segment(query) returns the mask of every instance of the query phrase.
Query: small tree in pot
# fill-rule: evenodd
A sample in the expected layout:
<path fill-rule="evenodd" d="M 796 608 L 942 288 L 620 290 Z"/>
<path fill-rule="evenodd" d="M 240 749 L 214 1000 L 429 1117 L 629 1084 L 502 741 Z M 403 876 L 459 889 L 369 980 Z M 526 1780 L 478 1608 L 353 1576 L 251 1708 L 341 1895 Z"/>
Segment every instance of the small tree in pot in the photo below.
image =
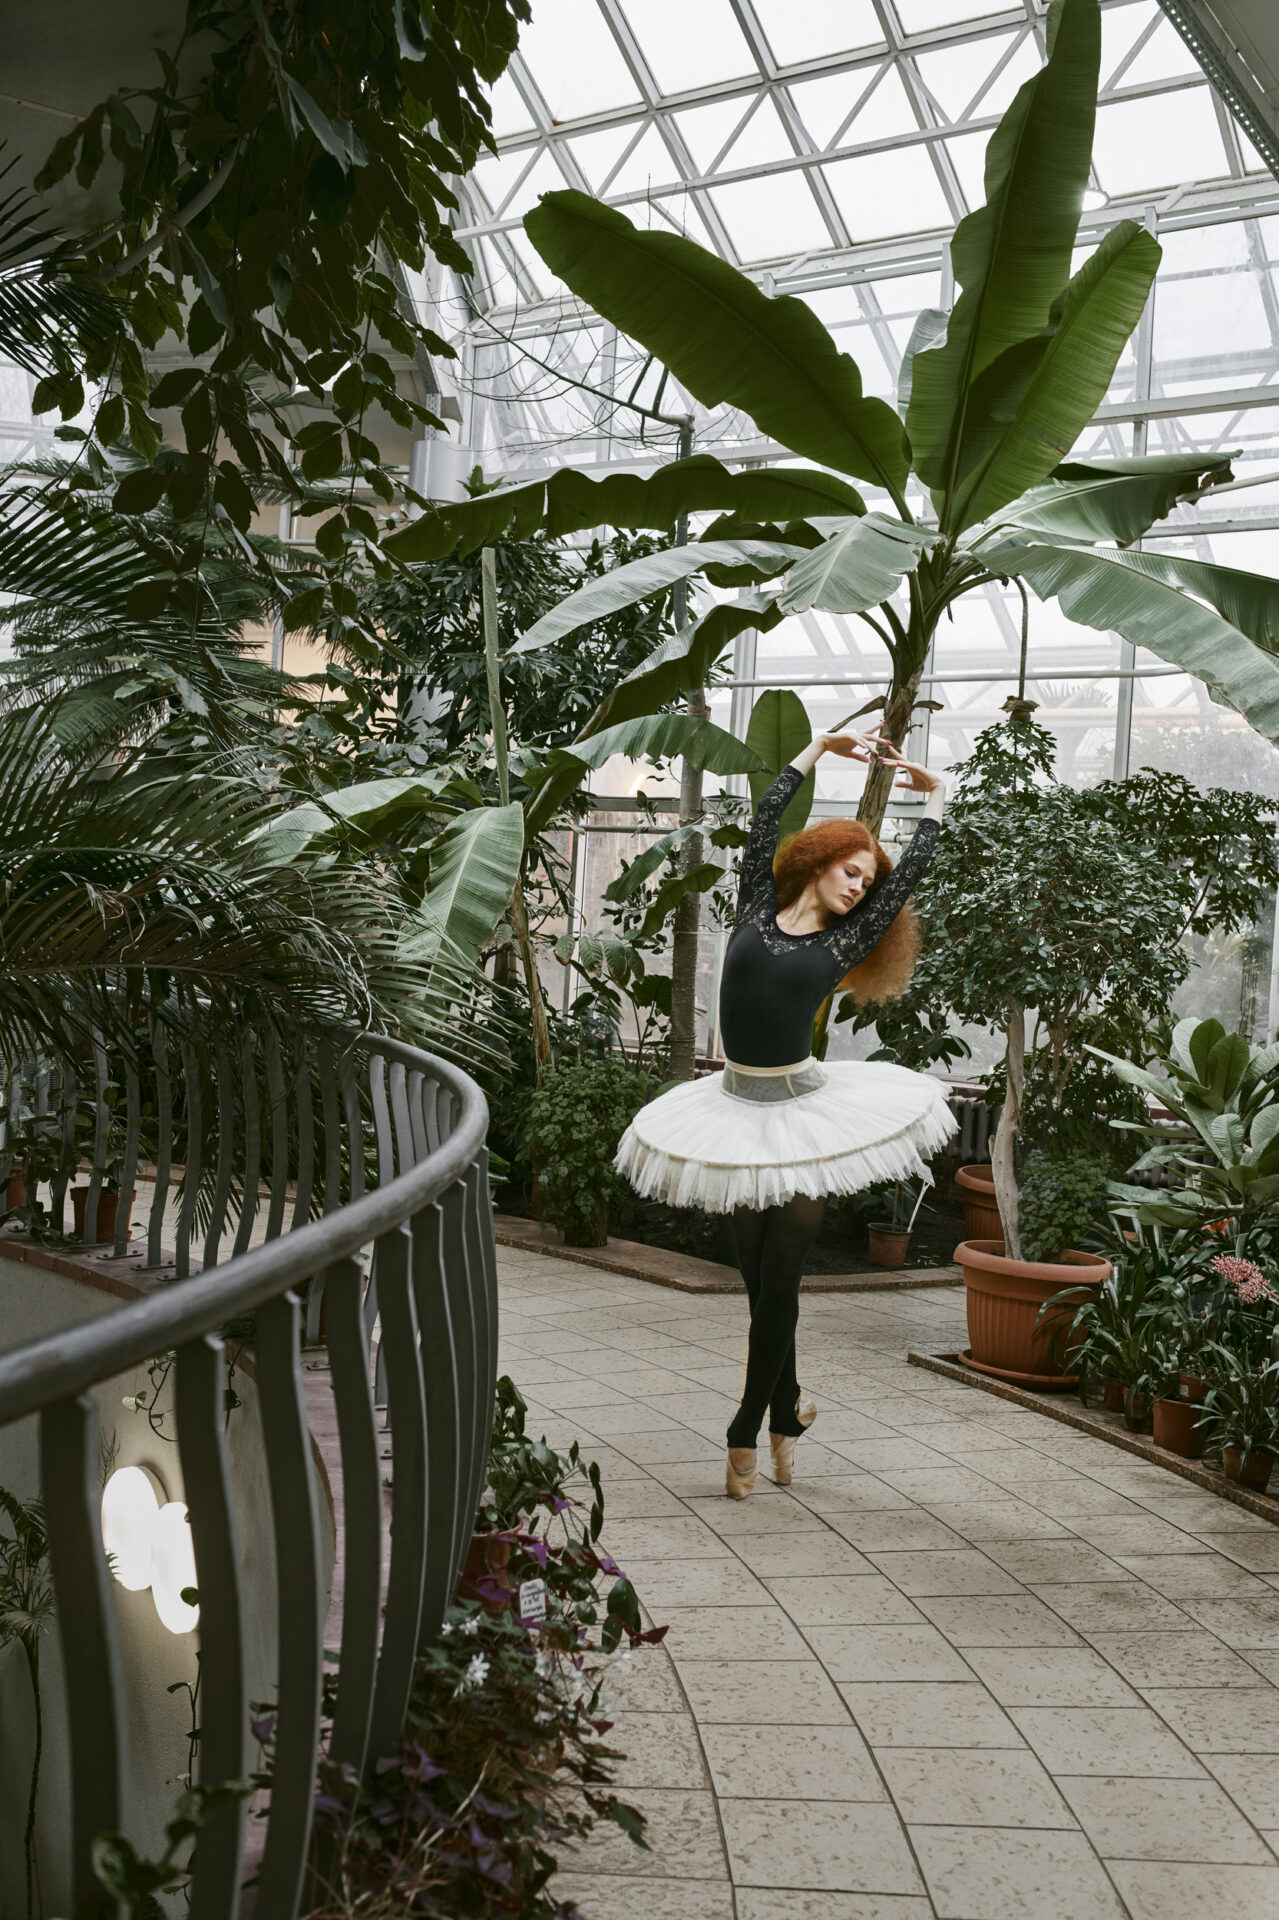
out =
<path fill-rule="evenodd" d="M 913 993 L 948 1004 L 960 1020 L 996 1030 L 1004 1041 L 1004 1107 L 992 1148 L 992 1168 L 1007 1257 L 1024 1258 L 1017 1166 L 1028 1073 L 1044 1091 L 1045 1103 L 1060 1116 L 1069 1108 L 1072 1080 L 1089 1061 L 1089 1042 L 1118 1030 L 1141 1031 L 1158 1019 L 1190 964 L 1176 943 L 1184 918 L 1178 875 L 1104 816 L 1091 796 L 1055 782 L 1053 737 L 1033 720 L 1031 702 L 1011 700 L 1007 720 L 979 734 L 971 759 L 962 766 L 938 851 L 919 897 L 927 938 Z"/>

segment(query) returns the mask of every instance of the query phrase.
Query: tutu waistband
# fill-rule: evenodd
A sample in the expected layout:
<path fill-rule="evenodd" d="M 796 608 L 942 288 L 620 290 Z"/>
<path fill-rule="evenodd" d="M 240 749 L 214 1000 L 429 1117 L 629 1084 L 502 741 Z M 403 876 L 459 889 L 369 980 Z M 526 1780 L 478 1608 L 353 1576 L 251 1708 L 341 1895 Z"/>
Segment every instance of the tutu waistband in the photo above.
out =
<path fill-rule="evenodd" d="M 759 1105 L 787 1102 L 818 1090 L 826 1084 L 828 1075 L 820 1063 L 810 1056 L 807 1060 L 782 1067 L 752 1067 L 726 1060 L 721 1083 L 723 1093 L 728 1097 Z"/>

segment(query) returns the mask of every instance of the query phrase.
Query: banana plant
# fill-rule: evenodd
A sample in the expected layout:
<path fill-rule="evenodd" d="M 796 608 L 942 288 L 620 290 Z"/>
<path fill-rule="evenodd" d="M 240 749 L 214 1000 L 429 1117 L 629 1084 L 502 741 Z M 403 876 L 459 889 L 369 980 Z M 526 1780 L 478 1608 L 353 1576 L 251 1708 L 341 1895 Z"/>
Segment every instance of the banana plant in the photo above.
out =
<path fill-rule="evenodd" d="M 1239 1033 L 1227 1033 L 1219 1021 L 1185 1019 L 1173 1030 L 1172 1056 L 1158 1073 L 1095 1049 L 1119 1077 L 1156 1099 L 1173 1119 L 1130 1128 L 1154 1142 L 1132 1170 L 1174 1169 L 1185 1183 L 1175 1190 L 1155 1190 L 1129 1183 L 1112 1182 L 1110 1195 L 1117 1208 L 1148 1224 L 1204 1228 L 1222 1218 L 1248 1222 L 1279 1207 L 1279 1045 L 1255 1045 Z"/>
<path fill-rule="evenodd" d="M 707 461 L 673 463 L 643 482 L 624 474 L 595 483 L 566 472 L 436 513 L 396 537 L 408 558 L 424 541 L 474 541 L 494 513 L 566 532 L 630 513 L 617 524 L 672 524 L 676 510 L 723 509 L 705 536 L 585 586 L 521 639 L 525 649 L 682 578 L 754 584 L 753 624 L 762 626 L 809 607 L 861 617 L 887 646 L 892 669 L 883 715 L 887 737 L 904 743 L 936 626 L 961 595 L 1013 579 L 1084 627 L 1117 632 L 1200 679 L 1268 739 L 1279 741 L 1279 581 L 1178 557 L 1135 552 L 1132 545 L 1178 502 L 1230 477 L 1229 458 L 1197 454 L 1073 462 L 1067 456 L 1101 401 L 1145 306 L 1162 253 L 1155 238 L 1131 220 L 1117 223 L 1076 273 L 1070 272 L 1093 145 L 1100 53 L 1099 0 L 1055 0 L 1049 13 L 1047 64 L 1019 90 L 986 149 L 986 203 L 959 223 L 951 248 L 958 297 L 950 313 L 924 313 L 905 352 L 896 405 L 864 393 L 859 369 L 801 299 L 769 297 L 732 266 L 672 232 L 639 230 L 619 212 L 573 190 L 547 194 L 524 219 L 529 238 L 550 268 L 589 306 L 652 354 L 702 407 L 736 407 L 792 455 L 831 472 L 716 475 Z M 691 624 L 653 660 L 652 693 L 695 689 L 732 638 L 738 608 L 724 605 Z M 802 505 L 798 495 L 833 477 L 877 487 L 886 504 Z M 891 791 L 888 767 L 871 772 L 861 818 L 878 828 Z M 770 496 L 766 484 L 785 482 L 795 495 Z"/>

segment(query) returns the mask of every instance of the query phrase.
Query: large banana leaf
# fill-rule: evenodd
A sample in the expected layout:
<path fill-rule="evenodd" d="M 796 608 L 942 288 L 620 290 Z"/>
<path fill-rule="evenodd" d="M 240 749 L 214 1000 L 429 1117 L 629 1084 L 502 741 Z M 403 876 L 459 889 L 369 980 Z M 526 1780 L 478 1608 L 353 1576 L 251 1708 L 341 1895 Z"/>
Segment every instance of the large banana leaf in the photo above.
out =
<path fill-rule="evenodd" d="M 798 298 L 770 298 L 737 270 L 690 241 L 670 232 L 638 230 L 625 216 L 578 192 L 548 193 L 525 218 L 525 229 L 544 261 L 589 306 L 655 355 L 689 393 L 708 408 L 724 403 L 744 410 L 762 430 L 809 460 L 885 486 L 899 502 L 908 472 L 908 452 L 900 419 L 885 402 L 864 396 L 859 368 L 837 345 L 810 308 Z"/>
<path fill-rule="evenodd" d="M 917 472 L 933 491 L 941 528 L 953 532 L 951 498 L 958 479 L 973 462 L 966 443 L 969 402 L 975 381 L 1008 350 L 1045 332 L 1055 303 L 1066 285 L 1091 157 L 1100 55 L 1100 16 L 1097 0 L 1063 0 L 1052 18 L 1048 65 L 1022 86 L 988 144 L 985 175 L 986 203 L 959 223 L 951 247 L 956 284 L 963 290 L 953 310 L 944 347 L 915 354 L 907 422 Z"/>
<path fill-rule="evenodd" d="M 1202 680 L 1270 741 L 1279 743 L 1279 662 L 1213 607 L 1203 605 L 1174 583 L 1184 563 L 1169 563 L 1168 557 L 1115 550 L 1088 550 L 1044 543 L 1031 546 L 1006 545 L 983 554 L 992 569 L 1026 578 L 1042 600 L 1056 596 L 1068 618 L 1100 631 L 1112 630 Z M 1255 586 L 1249 605 L 1254 614 L 1260 610 L 1263 586 L 1279 595 L 1279 584 L 1237 575 Z M 1228 573 L 1226 569 L 1203 569 L 1214 574 Z"/>
<path fill-rule="evenodd" d="M 748 775 L 753 807 L 757 806 L 777 776 L 813 739 L 808 714 L 798 695 L 791 689 L 769 689 L 759 696 L 753 706 L 746 734 L 747 745 L 762 759 L 764 767 Z M 779 826 L 779 838 L 801 831 L 808 821 L 815 790 L 815 772 L 810 772 L 786 807 Z"/>
<path fill-rule="evenodd" d="M 962 455 L 963 471 L 957 476 L 949 508 L 948 527 L 956 532 L 987 518 L 1052 473 L 1088 423 L 1104 397 L 1124 349 L 1144 309 L 1162 253 L 1157 240 L 1136 222 L 1124 221 L 1113 228 L 1069 284 L 1053 315 L 1054 332 L 1047 341 L 1036 339 L 1010 349 L 973 382 L 968 401 Z M 1012 362 L 1021 360 L 1027 377 L 1009 418 L 1009 392 L 1016 392 L 1019 378 Z"/>
<path fill-rule="evenodd" d="M 627 719 L 654 712 L 703 684 L 724 650 L 739 633 L 753 627 L 763 631 L 779 623 L 781 615 L 772 594 L 756 593 L 733 602 L 720 604 L 664 641 L 608 694 L 582 732 L 584 737 Z"/>
<path fill-rule="evenodd" d="M 569 468 L 455 503 L 438 503 L 431 511 L 385 539 L 385 549 L 404 562 L 430 561 L 455 551 L 463 554 L 508 535 L 524 539 L 539 530 L 556 537 L 596 526 L 662 529 L 672 527 L 681 515 L 712 510 L 732 512 L 751 522 L 784 522 L 814 515 L 865 512 L 864 503 L 855 489 L 835 475 L 807 469 L 749 469 L 732 473 L 709 454 L 670 463 L 649 477 L 620 472 L 593 478 Z"/>
<path fill-rule="evenodd" d="M 1178 500 L 1199 490 L 1208 480 L 1218 483 L 1231 477 L 1230 457 L 1197 455 L 1151 456 L 1124 461 L 1069 462 L 1057 468 L 1046 484 L 1032 488 L 999 514 L 1000 520 L 1070 541 L 1116 543 L 1125 547 L 1144 535 L 1153 524 L 1171 512 Z"/>
<path fill-rule="evenodd" d="M 1231 625 L 1269 653 L 1279 653 L 1279 580 L 1176 555 L 1141 553 L 1128 556 L 1140 571 L 1170 587 L 1177 587 L 1206 601 Z"/>
<path fill-rule="evenodd" d="M 518 879 L 525 841 L 524 813 L 518 802 L 506 806 L 475 808 L 453 819 L 430 848 L 430 882 L 415 922 L 405 933 L 405 953 L 419 959 L 434 950 L 459 951 L 473 961 L 490 939 Z"/>
<path fill-rule="evenodd" d="M 587 770 L 603 766 L 614 754 L 633 759 L 665 760 L 682 756 L 691 766 L 720 775 L 751 773 L 762 765 L 759 755 L 723 729 L 688 714 L 660 714 L 637 717 L 609 727 L 567 749 L 551 749 L 539 767 L 526 770 L 525 777 L 532 793 L 525 810 L 529 837 L 544 830 L 564 802 L 578 789 Z"/>
<path fill-rule="evenodd" d="M 698 543 L 665 549 L 631 562 L 587 582 L 534 624 L 511 651 L 522 654 L 536 650 L 587 624 L 640 601 L 712 565 L 753 566 L 762 576 L 778 571 L 786 561 L 801 558 L 809 549 L 786 543 L 747 539 Z"/>
<path fill-rule="evenodd" d="M 811 608 L 854 614 L 879 604 L 894 593 L 904 574 L 915 567 L 923 550 L 936 536 L 929 531 L 874 513 L 849 521 L 819 547 L 810 551 L 790 569 L 777 600 L 783 613 L 803 612 Z"/>
<path fill-rule="evenodd" d="M 268 865 L 283 865 L 331 846 L 345 828 L 366 846 L 376 845 L 413 818 L 425 814 L 437 805 L 439 792 L 457 770 L 451 766 L 444 766 L 420 777 L 392 776 L 358 783 L 320 796 L 271 819 L 259 837 L 260 857 Z"/>

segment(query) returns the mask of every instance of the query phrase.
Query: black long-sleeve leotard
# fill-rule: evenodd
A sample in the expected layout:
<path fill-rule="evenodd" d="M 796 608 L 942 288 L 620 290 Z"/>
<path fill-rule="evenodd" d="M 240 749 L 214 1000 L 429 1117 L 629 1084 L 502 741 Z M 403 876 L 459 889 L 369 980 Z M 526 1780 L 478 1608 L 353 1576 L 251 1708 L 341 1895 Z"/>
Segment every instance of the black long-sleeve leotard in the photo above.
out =
<path fill-rule="evenodd" d="M 801 1062 L 809 1056 L 813 1020 L 823 1000 L 850 969 L 865 959 L 901 910 L 931 860 L 940 828 L 938 821 L 923 818 L 893 872 L 874 886 L 861 904 L 823 930 L 793 935 L 778 927 L 773 861 L 782 814 L 805 776 L 788 766 L 760 801 L 742 861 L 735 924 L 726 952 L 720 988 L 720 1027 L 725 1057 L 744 1066 L 777 1067 Z"/>

